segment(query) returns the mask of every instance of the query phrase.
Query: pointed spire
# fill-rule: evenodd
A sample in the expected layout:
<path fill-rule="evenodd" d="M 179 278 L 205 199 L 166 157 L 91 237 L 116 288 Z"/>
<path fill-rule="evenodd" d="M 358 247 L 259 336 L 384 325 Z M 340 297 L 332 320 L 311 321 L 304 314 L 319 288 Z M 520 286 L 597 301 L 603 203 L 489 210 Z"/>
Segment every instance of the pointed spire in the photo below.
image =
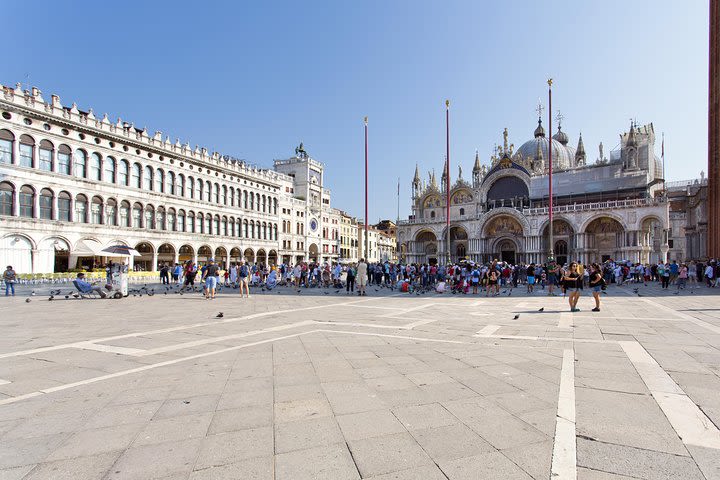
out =
<path fill-rule="evenodd" d="M 437 188 L 437 183 L 435 173 L 435 172 L 433 169 L 431 176 L 431 187 Z"/>
<path fill-rule="evenodd" d="M 575 157 L 575 165 L 580 166 L 585 165 L 586 161 L 586 154 L 582 137 L 582 132 L 580 134 L 577 147 Z"/>
<path fill-rule="evenodd" d="M 635 147 L 637 143 L 636 141 L 635 134 L 635 126 L 633 122 L 631 122 L 631 126 L 626 144 L 627 147 Z"/>
<path fill-rule="evenodd" d="M 413 179 L 413 183 L 420 182 L 420 178 L 418 165 L 416 162 L 416 167 L 414 177 Z"/>
<path fill-rule="evenodd" d="M 542 120 L 539 116 L 538 121 L 538 125 L 534 132 L 534 137 L 536 138 L 541 137 L 545 137 L 545 133 L 544 129 L 542 125 Z"/>
<path fill-rule="evenodd" d="M 477 172 L 480 171 L 481 167 L 481 166 L 479 158 L 479 154 L 478 150 L 476 150 L 475 155 L 475 161 L 473 169 L 473 172 Z"/>

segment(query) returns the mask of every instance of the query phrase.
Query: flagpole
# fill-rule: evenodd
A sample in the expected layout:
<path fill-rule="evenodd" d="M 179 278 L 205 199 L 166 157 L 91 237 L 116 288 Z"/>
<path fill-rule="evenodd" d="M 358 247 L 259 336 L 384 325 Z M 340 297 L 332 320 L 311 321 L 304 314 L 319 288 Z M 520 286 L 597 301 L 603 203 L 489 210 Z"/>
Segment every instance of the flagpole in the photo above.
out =
<path fill-rule="evenodd" d="M 551 78 L 547 80 L 548 86 L 548 147 L 549 169 L 549 248 L 548 262 L 552 261 L 554 258 L 554 247 L 553 224 L 553 192 L 552 175 L 553 171 L 552 154 L 552 80 Z"/>
<path fill-rule="evenodd" d="M 364 227 L 365 231 L 365 261 L 369 263 L 369 248 L 368 225 L 369 221 L 368 212 L 368 117 L 365 115 L 364 122 L 365 152 L 365 223 Z"/>
<path fill-rule="evenodd" d="M 446 164 L 447 169 L 446 182 L 446 239 L 447 245 L 446 249 L 447 253 L 447 264 L 451 264 L 450 239 L 450 157 L 449 134 L 449 100 L 446 100 Z"/>
<path fill-rule="evenodd" d="M 668 195 L 667 194 L 666 185 L 665 172 L 665 168 L 664 147 L 664 133 L 663 131 L 662 136 L 661 152 L 662 160 L 662 164 L 663 184 L 663 188 L 664 196 Z"/>

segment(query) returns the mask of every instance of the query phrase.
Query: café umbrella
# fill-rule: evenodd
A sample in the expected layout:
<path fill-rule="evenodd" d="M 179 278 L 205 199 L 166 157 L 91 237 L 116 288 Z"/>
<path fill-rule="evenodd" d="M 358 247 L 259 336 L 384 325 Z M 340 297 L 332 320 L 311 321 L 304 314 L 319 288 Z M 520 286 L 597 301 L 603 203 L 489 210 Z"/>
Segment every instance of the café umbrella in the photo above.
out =
<path fill-rule="evenodd" d="M 128 246 L 122 245 L 114 245 L 101 250 L 102 253 L 107 253 L 107 256 L 128 256 L 126 257 L 142 256 L 142 254 L 136 250 Z"/>

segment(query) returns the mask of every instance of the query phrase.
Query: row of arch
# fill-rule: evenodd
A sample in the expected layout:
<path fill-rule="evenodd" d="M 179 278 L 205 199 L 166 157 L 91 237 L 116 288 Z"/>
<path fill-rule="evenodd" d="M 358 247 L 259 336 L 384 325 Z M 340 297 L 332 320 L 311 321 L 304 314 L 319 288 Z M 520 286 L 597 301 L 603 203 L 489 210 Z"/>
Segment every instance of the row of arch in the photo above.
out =
<path fill-rule="evenodd" d="M 270 214 L 277 214 L 278 204 L 277 197 L 230 186 L 167 170 L 122 159 L 118 160 L 111 156 L 102 156 L 96 152 L 91 153 L 79 148 L 73 151 L 68 145 L 62 144 L 56 148 L 50 140 L 42 139 L 37 146 L 34 138 L 26 134 L 20 135 L 17 158 L 15 152 L 15 135 L 9 130 L 0 128 L 0 163 L 11 164 L 74 176 L 79 178 L 129 187 L 191 199 L 202 200 L 220 205 L 242 208 Z"/>
<path fill-rule="evenodd" d="M 84 194 L 72 195 L 66 191 L 55 192 L 49 188 L 41 188 L 39 194 L 33 186 L 23 185 L 17 191 L 11 182 L 0 182 L 0 215 L 15 216 L 72 222 L 179 232 L 208 234 L 221 236 L 276 241 L 278 237 L 278 224 L 266 221 L 242 219 L 231 216 L 207 213 L 187 209 L 159 206 L 112 198 L 104 199 L 97 195 L 90 197 Z"/>

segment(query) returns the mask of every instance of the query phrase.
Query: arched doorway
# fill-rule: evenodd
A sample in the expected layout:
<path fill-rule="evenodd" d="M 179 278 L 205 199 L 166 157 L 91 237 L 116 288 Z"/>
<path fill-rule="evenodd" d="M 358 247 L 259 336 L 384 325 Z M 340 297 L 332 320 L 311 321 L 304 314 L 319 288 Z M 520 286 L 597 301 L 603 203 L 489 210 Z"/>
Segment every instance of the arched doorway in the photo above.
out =
<path fill-rule="evenodd" d="M 70 247 L 67 241 L 61 238 L 55 237 L 51 237 L 42 241 L 39 247 L 38 260 L 40 263 L 37 267 L 38 272 L 67 272 L 69 268 L 69 263 Z"/>
<path fill-rule="evenodd" d="M 414 253 L 420 263 L 426 263 L 434 265 L 438 263 L 438 248 L 436 235 L 430 231 L 422 231 L 417 234 L 414 244 Z"/>
<path fill-rule="evenodd" d="M 227 265 L 227 250 L 223 247 L 217 247 L 214 254 L 215 262 L 221 269 L 225 269 Z"/>
<path fill-rule="evenodd" d="M 239 263 L 242 258 L 242 254 L 240 249 L 237 247 L 235 247 L 231 249 L 230 254 L 230 258 L 229 260 L 231 264 L 235 263 L 235 264 Z"/>
<path fill-rule="evenodd" d="M 2 268 L 4 269 L 7 265 L 11 265 L 18 274 L 23 273 L 33 273 L 32 256 L 33 247 L 31 241 L 27 238 L 18 234 L 12 234 L 3 238 L 0 244 L 0 257 L 3 263 Z"/>
<path fill-rule="evenodd" d="M 157 259 L 158 263 L 158 268 L 160 268 L 160 265 L 164 265 L 173 266 L 175 259 L 175 248 L 170 244 L 166 243 L 159 246 Z"/>
<path fill-rule="evenodd" d="M 468 235 L 466 229 L 460 226 L 450 226 L 450 251 L 454 257 L 450 260 L 454 262 L 464 259 L 468 243 Z M 439 253 L 444 258 L 448 253 L 444 251 Z M 446 240 L 447 230 L 445 230 L 443 240 Z"/>
<path fill-rule="evenodd" d="M 563 265 L 567 263 L 572 255 L 571 248 L 573 244 L 572 240 L 574 233 L 572 226 L 566 221 L 562 219 L 553 219 L 553 251 L 557 265 Z M 549 223 L 543 229 L 542 246 L 544 254 L 549 256 Z"/>
<path fill-rule="evenodd" d="M 315 243 L 309 245 L 309 260 L 313 262 L 317 262 L 318 260 L 318 247 Z"/>
<path fill-rule="evenodd" d="M 189 260 L 192 261 L 194 258 L 194 250 L 192 246 L 188 245 L 182 245 L 179 250 L 179 262 L 183 263 Z"/>
<path fill-rule="evenodd" d="M 508 238 L 504 238 L 497 242 L 494 251 L 494 257 L 501 261 L 510 263 L 515 265 L 517 258 L 517 245 L 515 241 Z"/>
<path fill-rule="evenodd" d="M 278 256 L 276 251 L 274 250 L 270 250 L 268 254 L 268 265 L 273 266 L 277 265 L 277 260 Z"/>
<path fill-rule="evenodd" d="M 590 222 L 586 228 L 586 234 L 587 248 L 589 251 L 589 261 L 594 262 L 603 262 L 610 259 L 619 260 L 623 260 L 623 254 L 621 249 L 624 245 L 624 227 L 616 220 L 609 217 L 599 217 Z"/>
<path fill-rule="evenodd" d="M 244 251 L 243 255 L 246 262 L 247 263 L 254 263 L 255 261 L 255 254 L 253 250 L 254 249 L 248 248 Z"/>
<path fill-rule="evenodd" d="M 152 271 L 152 265 L 154 250 L 152 245 L 146 242 L 142 242 L 136 245 L 135 249 L 142 255 L 134 257 L 133 265 L 134 264 L 133 271 Z"/>
<path fill-rule="evenodd" d="M 265 250 L 263 249 L 259 249 L 257 253 L 257 263 L 263 266 L 267 266 L 267 255 Z"/>
<path fill-rule="evenodd" d="M 210 247 L 206 245 L 202 245 L 198 250 L 198 263 L 201 264 L 206 264 L 211 257 L 212 259 L 213 253 Z"/>

